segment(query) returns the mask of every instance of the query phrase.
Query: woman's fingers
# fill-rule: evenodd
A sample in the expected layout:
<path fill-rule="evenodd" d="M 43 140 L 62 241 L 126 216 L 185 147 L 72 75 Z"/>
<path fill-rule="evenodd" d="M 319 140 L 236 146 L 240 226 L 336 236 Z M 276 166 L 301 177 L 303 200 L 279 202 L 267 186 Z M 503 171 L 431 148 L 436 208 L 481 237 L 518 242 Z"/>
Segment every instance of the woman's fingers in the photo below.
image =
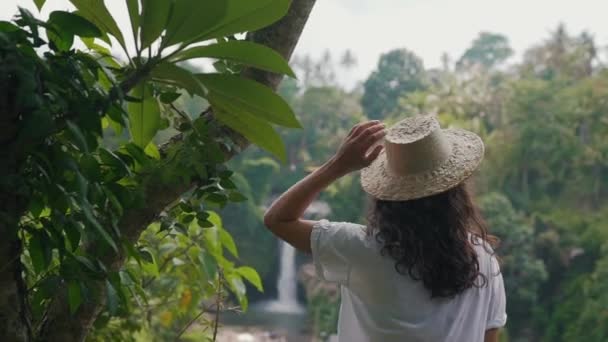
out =
<path fill-rule="evenodd" d="M 366 166 L 370 164 L 377 158 L 384 148 L 383 145 L 378 145 L 369 153 L 365 157 Z"/>
<path fill-rule="evenodd" d="M 367 148 L 373 144 L 385 135 L 385 128 L 383 124 L 380 124 L 369 127 L 357 137 L 357 140 Z"/>
<path fill-rule="evenodd" d="M 351 133 L 348 135 L 352 137 L 356 137 L 358 136 L 367 130 L 368 128 L 381 124 L 381 122 L 377 120 L 374 120 L 359 124 L 352 128 Z"/>
<path fill-rule="evenodd" d="M 354 125 L 351 129 L 348 135 L 348 137 L 353 136 L 356 131 L 358 130 L 361 124 L 361 123 Z"/>

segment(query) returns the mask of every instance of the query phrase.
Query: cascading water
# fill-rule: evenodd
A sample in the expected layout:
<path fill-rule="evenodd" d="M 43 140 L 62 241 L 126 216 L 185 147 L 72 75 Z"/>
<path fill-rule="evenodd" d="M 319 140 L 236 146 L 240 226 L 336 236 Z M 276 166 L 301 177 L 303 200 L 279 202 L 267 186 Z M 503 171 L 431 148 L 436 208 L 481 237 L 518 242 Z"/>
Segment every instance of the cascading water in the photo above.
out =
<path fill-rule="evenodd" d="M 296 250 L 290 245 L 280 240 L 279 245 L 280 252 L 279 267 L 279 275 L 277 281 L 277 287 L 278 295 L 277 299 L 262 304 L 263 308 L 269 311 L 293 313 L 298 313 L 303 311 L 303 307 L 298 303 L 297 298 L 296 256 Z M 304 217 L 311 219 L 316 219 L 327 216 L 330 212 L 330 209 L 326 202 L 314 201 L 305 212 Z"/>
<path fill-rule="evenodd" d="M 278 298 L 266 304 L 266 309 L 271 311 L 286 312 L 301 312 L 303 309 L 297 301 L 297 291 L 296 270 L 295 272 L 296 265 L 295 261 L 296 253 L 295 249 L 290 245 L 282 241 L 280 243 L 279 278 L 278 276 L 277 284 Z"/>

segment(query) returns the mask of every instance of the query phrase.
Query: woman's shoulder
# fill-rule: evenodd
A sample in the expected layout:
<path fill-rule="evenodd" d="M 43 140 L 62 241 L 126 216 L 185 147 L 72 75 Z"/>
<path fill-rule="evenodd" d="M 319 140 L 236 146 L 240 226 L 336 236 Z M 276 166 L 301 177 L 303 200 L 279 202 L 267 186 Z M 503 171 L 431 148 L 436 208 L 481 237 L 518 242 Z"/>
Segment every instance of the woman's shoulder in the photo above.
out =
<path fill-rule="evenodd" d="M 340 243 L 354 245 L 364 243 L 368 240 L 370 236 L 367 232 L 367 227 L 364 225 L 356 223 L 339 221 L 330 221 L 326 219 L 319 220 L 313 226 L 313 235 L 317 235 L 325 239 L 330 239 L 334 241 L 334 243 Z"/>
<path fill-rule="evenodd" d="M 333 234 L 341 235 L 347 237 L 359 238 L 367 235 L 367 229 L 365 225 L 350 222 L 338 221 L 332 221 L 325 219 L 323 219 L 316 222 L 313 226 L 313 230 L 320 230 L 327 231 Z"/>

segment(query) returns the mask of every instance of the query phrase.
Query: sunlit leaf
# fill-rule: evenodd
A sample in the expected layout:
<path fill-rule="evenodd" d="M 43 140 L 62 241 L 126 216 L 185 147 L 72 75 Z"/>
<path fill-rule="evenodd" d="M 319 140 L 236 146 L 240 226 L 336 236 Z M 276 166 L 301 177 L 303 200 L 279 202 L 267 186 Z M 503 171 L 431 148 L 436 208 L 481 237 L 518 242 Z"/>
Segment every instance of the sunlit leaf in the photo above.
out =
<path fill-rule="evenodd" d="M 255 286 L 258 291 L 263 292 L 262 280 L 261 279 L 257 271 L 251 267 L 245 266 L 241 266 L 243 267 L 238 267 L 236 270 L 242 277 L 248 280 L 251 284 Z"/>
<path fill-rule="evenodd" d="M 160 108 L 157 99 L 152 96 L 152 88 L 144 83 L 140 83 L 131 93 L 132 96 L 140 101 L 138 102 L 129 102 L 127 106 L 129 117 L 129 126 L 132 140 L 135 144 L 143 149 L 153 139 L 160 127 L 161 121 Z"/>
<path fill-rule="evenodd" d="M 286 159 L 286 148 L 280 136 L 270 124 L 246 112 L 240 111 L 231 104 L 230 100 L 211 94 L 210 101 L 215 110 L 214 113 L 217 119 L 241 134 L 251 142 L 266 150 L 274 155 L 280 160 L 284 162 Z"/>
<path fill-rule="evenodd" d="M 204 232 L 204 240 L 205 246 L 208 252 L 213 255 L 217 256 L 221 255 L 221 248 L 218 231 L 216 227 L 207 228 Z"/>
<path fill-rule="evenodd" d="M 226 275 L 226 279 L 228 283 L 229 287 L 236 296 L 242 309 L 246 311 L 248 306 L 248 301 L 246 295 L 246 287 L 240 275 L 232 273 Z"/>
<path fill-rule="evenodd" d="M 147 144 L 144 150 L 145 154 L 157 160 L 160 160 L 160 154 L 158 149 L 155 143 L 153 142 L 151 142 Z"/>
<path fill-rule="evenodd" d="M 227 249 L 233 256 L 238 258 L 238 251 L 235 243 L 232 237 L 229 232 L 224 229 L 219 229 L 219 238 L 221 243 L 223 247 Z"/>
<path fill-rule="evenodd" d="M 73 44 L 74 39 L 74 35 L 73 35 L 62 30 L 47 29 L 46 31 L 49 42 L 50 47 L 54 50 L 61 51 L 66 51 L 70 50 Z"/>
<path fill-rule="evenodd" d="M 198 257 L 199 261 L 202 266 L 202 270 L 205 274 L 207 278 L 208 279 L 212 279 L 215 275 L 217 271 L 217 265 L 213 258 L 210 254 L 203 250 L 203 251 L 200 252 Z"/>
<path fill-rule="evenodd" d="M 295 78 L 295 75 L 283 57 L 275 51 L 265 46 L 247 41 L 230 41 L 221 43 L 194 47 L 183 51 L 175 56 L 174 60 L 179 61 L 197 58 L 213 58 L 230 60 L 261 69 L 281 74 L 285 74 Z"/>
<path fill-rule="evenodd" d="M 293 111 L 284 99 L 278 95 L 269 88 L 257 82 L 237 76 L 221 74 L 198 74 L 197 77 L 206 88 L 213 93 L 214 98 L 223 103 L 229 103 L 235 114 L 239 115 L 244 112 L 263 120 L 290 128 L 297 128 L 301 127 Z"/>
<path fill-rule="evenodd" d="M 145 48 L 151 45 L 160 35 L 165 28 L 172 3 L 171 1 L 163 0 L 142 0 L 141 32 L 141 49 Z M 207 3 L 209 1 L 202 1 L 203 3 Z"/>

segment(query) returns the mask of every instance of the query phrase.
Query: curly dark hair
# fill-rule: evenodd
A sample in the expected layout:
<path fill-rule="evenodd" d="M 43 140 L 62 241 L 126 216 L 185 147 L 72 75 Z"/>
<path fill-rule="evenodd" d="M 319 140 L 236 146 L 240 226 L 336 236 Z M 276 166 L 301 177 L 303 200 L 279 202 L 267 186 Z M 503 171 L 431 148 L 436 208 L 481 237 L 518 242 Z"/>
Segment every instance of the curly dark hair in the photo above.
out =
<path fill-rule="evenodd" d="M 424 287 L 430 291 L 431 298 L 442 297 L 452 298 L 469 288 L 486 286 L 487 278 L 480 271 L 478 257 L 473 245 L 483 245 L 489 253 L 493 253 L 491 247 L 496 247 L 498 239 L 488 233 L 487 226 L 474 202 L 467 184 L 463 183 L 447 191 L 427 197 L 404 201 L 389 201 L 372 198 L 368 216 L 369 226 L 368 233 L 373 234 L 381 245 L 381 253 L 395 259 L 395 270 L 404 275 L 409 275 L 412 279 L 422 281 Z"/>

